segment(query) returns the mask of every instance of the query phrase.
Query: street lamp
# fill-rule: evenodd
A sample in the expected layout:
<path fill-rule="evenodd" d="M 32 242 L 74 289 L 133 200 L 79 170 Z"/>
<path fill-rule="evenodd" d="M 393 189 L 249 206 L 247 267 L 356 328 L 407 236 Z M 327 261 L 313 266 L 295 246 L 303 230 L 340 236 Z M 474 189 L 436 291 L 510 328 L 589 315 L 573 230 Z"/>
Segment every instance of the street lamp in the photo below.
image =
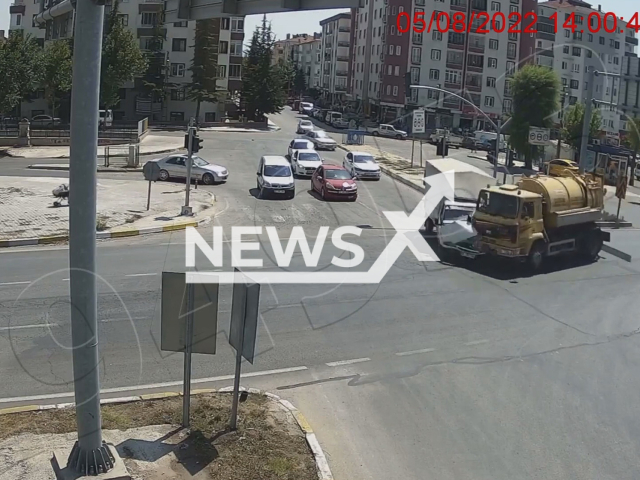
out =
<path fill-rule="evenodd" d="M 556 158 L 560 158 L 561 154 L 561 148 L 562 130 L 564 125 L 563 121 L 564 115 L 565 100 L 568 95 L 568 89 L 566 85 L 562 89 L 561 99 L 560 124 L 560 129 L 557 141 L 557 147 Z"/>

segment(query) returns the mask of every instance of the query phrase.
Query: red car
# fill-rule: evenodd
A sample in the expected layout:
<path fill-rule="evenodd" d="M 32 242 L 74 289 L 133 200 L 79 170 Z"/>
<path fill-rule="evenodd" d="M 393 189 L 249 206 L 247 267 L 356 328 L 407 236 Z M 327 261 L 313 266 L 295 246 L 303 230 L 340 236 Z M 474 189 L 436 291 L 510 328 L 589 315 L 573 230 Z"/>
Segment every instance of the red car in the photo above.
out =
<path fill-rule="evenodd" d="M 356 201 L 357 197 L 357 187 L 356 183 L 347 170 L 340 166 L 328 165 L 325 164 L 316 169 L 311 178 L 311 188 L 320 194 L 323 200 L 338 199 L 345 199 L 351 201 Z"/>

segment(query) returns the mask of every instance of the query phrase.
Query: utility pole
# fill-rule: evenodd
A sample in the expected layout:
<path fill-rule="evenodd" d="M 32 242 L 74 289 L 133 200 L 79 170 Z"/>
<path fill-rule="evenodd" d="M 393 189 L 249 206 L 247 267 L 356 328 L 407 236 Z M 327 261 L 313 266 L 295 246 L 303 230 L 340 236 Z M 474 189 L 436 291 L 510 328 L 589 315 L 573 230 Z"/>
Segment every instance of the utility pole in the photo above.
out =
<path fill-rule="evenodd" d="M 595 79 L 599 74 L 599 72 L 593 69 L 591 69 L 588 76 L 587 95 L 585 105 L 583 123 L 582 127 L 579 160 L 579 164 L 580 172 L 584 172 L 587 154 L 590 131 L 590 126 L 592 113 L 594 85 Z"/>
<path fill-rule="evenodd" d="M 186 187 L 185 204 L 182 208 L 181 215 L 185 215 L 188 216 L 192 215 L 192 209 L 189 204 L 190 198 L 190 193 L 191 177 L 192 167 L 193 145 L 193 140 L 195 128 L 194 125 L 194 119 L 193 116 L 190 120 L 188 128 L 188 145 L 187 172 Z"/>
<path fill-rule="evenodd" d="M 68 460 L 68 466 L 85 475 L 103 473 L 113 468 L 114 457 L 102 438 L 101 425 L 97 308 L 96 257 L 96 233 L 98 114 L 102 39 L 104 16 L 104 8 L 100 1 L 84 0 L 76 2 L 75 19 L 71 113 L 69 232 L 69 250 L 72 345 L 76 418 L 78 437 Z"/>
<path fill-rule="evenodd" d="M 498 118 L 496 126 L 497 135 L 496 140 L 496 146 L 495 153 L 493 177 L 497 179 L 497 175 L 498 161 L 500 152 L 501 134 L 501 120 L 502 119 Z"/>
<path fill-rule="evenodd" d="M 556 158 L 560 158 L 561 154 L 562 136 L 562 131 L 564 124 L 564 120 L 563 122 L 564 115 L 565 101 L 568 94 L 567 87 L 564 85 L 561 98 L 561 107 L 560 128 L 560 132 L 558 136 L 558 142 L 557 147 Z"/>

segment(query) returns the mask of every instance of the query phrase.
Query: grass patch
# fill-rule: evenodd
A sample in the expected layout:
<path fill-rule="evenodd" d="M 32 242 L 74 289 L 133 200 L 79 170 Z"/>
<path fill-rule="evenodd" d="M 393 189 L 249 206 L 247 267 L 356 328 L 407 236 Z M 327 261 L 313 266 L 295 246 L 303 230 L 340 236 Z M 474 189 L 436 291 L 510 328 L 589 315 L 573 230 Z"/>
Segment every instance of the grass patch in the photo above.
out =
<path fill-rule="evenodd" d="M 130 216 L 125 220 L 125 223 L 129 224 L 135 222 L 135 221 L 140 219 L 144 217 L 143 216 L 138 214 L 134 214 Z"/>
<path fill-rule="evenodd" d="M 107 229 L 108 227 L 108 217 L 104 215 L 98 215 L 96 221 L 96 231 L 103 231 Z"/>

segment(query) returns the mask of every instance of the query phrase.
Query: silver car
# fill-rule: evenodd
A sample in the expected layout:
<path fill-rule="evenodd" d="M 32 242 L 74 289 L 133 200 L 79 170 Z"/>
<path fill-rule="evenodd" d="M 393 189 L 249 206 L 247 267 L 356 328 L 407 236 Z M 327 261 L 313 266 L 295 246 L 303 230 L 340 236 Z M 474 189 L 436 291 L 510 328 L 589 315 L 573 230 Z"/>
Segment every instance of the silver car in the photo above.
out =
<path fill-rule="evenodd" d="M 321 130 L 307 132 L 306 137 L 315 145 L 315 149 L 320 150 L 318 149 L 335 150 L 337 147 L 337 143 L 335 140 L 328 136 L 326 132 Z"/>
<path fill-rule="evenodd" d="M 200 157 L 194 155 L 192 159 L 191 180 L 197 179 L 206 185 L 225 182 L 228 178 L 228 172 L 226 168 L 222 166 L 210 163 Z M 162 158 L 151 160 L 153 162 L 157 162 L 160 168 L 159 177 L 160 181 L 166 181 L 172 178 L 187 178 L 187 155 L 170 155 Z"/>

